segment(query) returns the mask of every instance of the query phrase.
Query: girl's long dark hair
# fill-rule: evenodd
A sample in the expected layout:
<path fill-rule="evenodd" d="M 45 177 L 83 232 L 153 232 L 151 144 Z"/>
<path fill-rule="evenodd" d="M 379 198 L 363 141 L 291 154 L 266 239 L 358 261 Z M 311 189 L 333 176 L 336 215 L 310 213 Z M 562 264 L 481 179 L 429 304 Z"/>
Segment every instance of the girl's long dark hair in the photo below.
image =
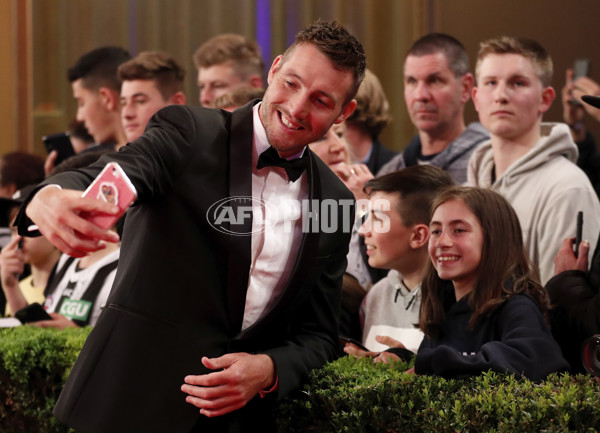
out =
<path fill-rule="evenodd" d="M 474 312 L 469 323 L 469 328 L 473 329 L 482 318 L 489 315 L 511 296 L 518 294 L 528 294 L 536 301 L 543 314 L 547 312 L 548 304 L 547 293 L 540 283 L 537 268 L 530 263 L 523 244 L 522 233 L 517 215 L 511 205 L 499 194 L 489 189 L 466 187 L 451 187 L 443 190 L 433 202 L 432 212 L 443 203 L 453 200 L 461 200 L 478 219 L 482 227 L 484 238 L 481 262 L 478 271 L 479 276 L 477 286 L 467 295 L 468 303 Z M 441 327 L 445 316 L 445 306 L 449 296 L 454 297 L 452 281 L 440 279 L 432 263 L 429 261 L 422 285 L 422 300 L 419 327 L 429 338 L 438 338 L 442 331 Z"/>

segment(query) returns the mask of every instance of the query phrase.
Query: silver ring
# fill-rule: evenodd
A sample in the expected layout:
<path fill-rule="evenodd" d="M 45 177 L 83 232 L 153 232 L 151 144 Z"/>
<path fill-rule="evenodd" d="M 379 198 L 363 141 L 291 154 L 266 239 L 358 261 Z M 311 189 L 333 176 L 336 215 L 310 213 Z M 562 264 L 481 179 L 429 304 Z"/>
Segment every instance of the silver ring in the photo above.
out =
<path fill-rule="evenodd" d="M 351 167 L 350 172 L 352 175 L 356 175 L 356 171 L 352 168 Z"/>

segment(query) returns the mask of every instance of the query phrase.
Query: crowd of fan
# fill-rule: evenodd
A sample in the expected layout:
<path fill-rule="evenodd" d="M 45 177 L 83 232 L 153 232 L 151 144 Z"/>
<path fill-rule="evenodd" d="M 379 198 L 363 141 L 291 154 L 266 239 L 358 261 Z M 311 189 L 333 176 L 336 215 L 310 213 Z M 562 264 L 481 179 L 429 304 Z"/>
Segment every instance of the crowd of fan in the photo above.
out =
<path fill-rule="evenodd" d="M 582 95 L 600 96 L 600 86 L 589 77 L 576 77 L 568 69 L 562 95 L 563 121 L 546 123 L 541 119 L 555 99 L 552 59 L 540 43 L 526 38 L 503 37 L 481 42 L 473 74 L 463 45 L 452 36 L 435 33 L 417 39 L 404 58 L 404 99 L 417 134 L 407 143 L 386 143 L 404 149 L 400 154 L 383 145 L 378 138 L 390 120 L 388 100 L 376 75 L 368 70 L 356 96 L 356 111 L 308 147 L 332 169 L 358 200 L 369 204 L 358 208 L 343 282 L 340 321 L 341 348 L 348 354 L 381 362 L 416 357 L 415 372 L 448 376 L 496 369 L 539 379 L 554 371 L 584 372 L 580 347 L 588 337 L 600 332 L 600 257 L 596 250 L 600 228 L 600 162 L 593 136 L 586 130 L 585 122 L 600 121 L 600 98 L 581 103 Z M 3 292 L 2 310 L 7 317 L 37 301 L 52 318 L 33 323 L 37 326 L 63 327 L 94 325 L 108 299 L 120 255 L 118 243 L 79 259 L 67 256 L 43 238 L 21 238 L 10 226 L 23 200 L 45 176 L 86 166 L 104 153 L 113 152 L 142 136 L 150 117 L 169 104 L 186 104 L 183 68 L 167 53 L 147 51 L 132 57 L 120 47 L 101 47 L 83 55 L 67 72 L 79 110 L 68 131 L 76 155 L 55 166 L 57 150 L 45 157 L 19 152 L 6 153 L 0 160 L 1 228 L 0 274 Z M 222 34 L 204 43 L 192 56 L 198 72 L 199 102 L 204 107 L 231 111 L 265 94 L 264 60 L 256 43 L 236 34 Z M 583 240 L 574 254 L 575 220 L 579 210 L 584 214 Z M 465 125 L 464 108 L 472 97 L 480 121 Z M 387 220 L 386 230 L 377 229 Z"/>

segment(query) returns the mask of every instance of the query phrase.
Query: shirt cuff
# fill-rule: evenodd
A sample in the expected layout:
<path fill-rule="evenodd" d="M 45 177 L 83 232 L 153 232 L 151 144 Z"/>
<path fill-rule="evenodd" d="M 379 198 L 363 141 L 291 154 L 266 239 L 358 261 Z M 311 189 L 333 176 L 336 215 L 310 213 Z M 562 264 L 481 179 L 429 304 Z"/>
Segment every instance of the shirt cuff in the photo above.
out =
<path fill-rule="evenodd" d="M 59 189 L 63 189 L 62 188 L 60 185 L 56 184 L 49 184 L 47 185 L 46 185 L 38 190 L 38 192 L 44 189 L 46 189 L 50 187 L 54 187 Z"/>
<path fill-rule="evenodd" d="M 278 376 L 276 376 L 276 379 L 274 384 L 270 389 L 266 390 L 260 390 L 259 393 L 260 397 L 263 398 L 268 394 L 274 392 L 278 390 Z"/>

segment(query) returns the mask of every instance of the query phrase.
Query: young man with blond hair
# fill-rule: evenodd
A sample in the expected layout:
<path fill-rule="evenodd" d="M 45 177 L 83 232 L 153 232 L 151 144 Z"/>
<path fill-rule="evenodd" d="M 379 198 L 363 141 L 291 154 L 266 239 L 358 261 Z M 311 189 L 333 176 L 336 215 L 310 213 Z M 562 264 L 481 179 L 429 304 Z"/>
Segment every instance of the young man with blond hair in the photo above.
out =
<path fill-rule="evenodd" d="M 259 88 L 263 88 L 264 64 L 259 46 L 256 42 L 248 39 L 241 35 L 228 33 L 215 36 L 201 45 L 193 55 L 194 63 L 198 71 L 199 100 L 202 106 L 209 107 L 214 100 L 220 96 L 230 92 L 240 86 L 247 86 Z"/>
<path fill-rule="evenodd" d="M 550 107 L 556 94 L 551 85 L 553 69 L 551 57 L 539 43 L 525 37 L 504 37 L 481 42 L 476 67 L 477 86 L 473 89 L 473 98 L 481 123 L 490 131 L 491 139 L 476 150 L 469 161 L 468 183 L 475 186 L 489 187 L 504 195 L 514 208 L 520 220 L 525 244 L 532 262 L 539 267 L 542 284 L 552 277 L 554 269 L 554 259 L 564 237 L 574 235 L 577 211 L 583 211 L 585 220 L 583 231 L 584 238 L 594 240 L 591 252 L 595 247 L 596 234 L 600 231 L 600 203 L 587 177 L 574 163 L 577 158 L 577 149 L 567 125 L 560 123 L 542 123 L 542 116 Z"/>
<path fill-rule="evenodd" d="M 122 106 L 121 117 L 124 130 L 129 142 L 133 141 L 143 133 L 149 119 L 160 109 L 173 104 L 185 105 L 186 98 L 183 92 L 183 84 L 185 76 L 185 71 L 175 60 L 165 53 L 156 51 L 145 51 L 129 61 L 119 66 L 118 75 L 122 81 L 120 102 Z"/>

